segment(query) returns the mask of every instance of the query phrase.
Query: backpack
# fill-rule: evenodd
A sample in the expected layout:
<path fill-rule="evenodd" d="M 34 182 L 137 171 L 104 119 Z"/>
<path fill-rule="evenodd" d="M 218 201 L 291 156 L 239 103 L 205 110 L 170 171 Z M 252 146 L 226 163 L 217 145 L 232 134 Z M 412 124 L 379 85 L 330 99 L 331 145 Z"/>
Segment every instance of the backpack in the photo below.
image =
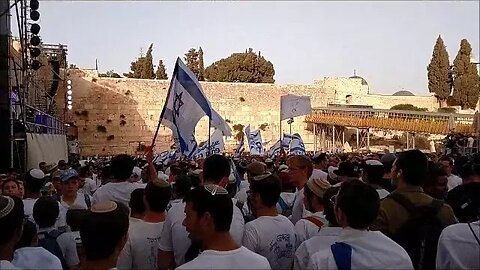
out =
<path fill-rule="evenodd" d="M 53 230 L 47 233 L 39 233 L 38 235 L 39 237 L 38 242 L 39 246 L 44 248 L 60 259 L 62 265 L 62 269 L 64 270 L 68 270 L 68 266 L 65 259 L 62 251 L 57 241 L 57 238 L 64 232 L 57 230 Z"/>
<path fill-rule="evenodd" d="M 444 228 L 437 216 L 439 211 L 443 205 L 443 201 L 434 199 L 430 205 L 422 206 L 416 206 L 409 200 L 405 197 L 397 193 L 393 193 L 388 196 L 407 210 L 409 217 L 407 221 L 401 226 L 398 231 L 389 237 L 405 249 L 410 257 L 415 270 L 430 269 L 435 269 L 436 265 L 436 255 L 439 236 Z"/>

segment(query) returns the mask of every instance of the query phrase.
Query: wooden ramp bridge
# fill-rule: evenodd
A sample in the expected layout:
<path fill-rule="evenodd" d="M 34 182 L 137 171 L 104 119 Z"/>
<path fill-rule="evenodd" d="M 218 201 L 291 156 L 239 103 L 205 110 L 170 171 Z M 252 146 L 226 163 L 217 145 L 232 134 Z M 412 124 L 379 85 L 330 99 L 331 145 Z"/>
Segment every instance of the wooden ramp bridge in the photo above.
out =
<path fill-rule="evenodd" d="M 452 131 L 469 135 L 474 133 L 473 125 L 474 115 L 464 114 L 426 112 L 391 110 L 367 108 L 333 107 L 318 107 L 313 109 L 311 114 L 305 117 L 305 122 L 313 125 L 314 133 L 316 137 L 319 132 L 324 142 L 325 140 L 325 128 L 332 138 L 333 143 L 332 148 L 341 144 L 343 146 L 345 139 L 345 128 L 357 128 L 357 151 L 364 147 L 368 150 L 370 146 L 370 141 L 369 139 L 371 130 L 398 131 L 406 132 L 407 136 L 407 150 L 411 146 L 415 147 L 415 134 L 419 134 L 446 135 Z M 314 148 L 317 149 L 317 138 L 315 138 Z"/>

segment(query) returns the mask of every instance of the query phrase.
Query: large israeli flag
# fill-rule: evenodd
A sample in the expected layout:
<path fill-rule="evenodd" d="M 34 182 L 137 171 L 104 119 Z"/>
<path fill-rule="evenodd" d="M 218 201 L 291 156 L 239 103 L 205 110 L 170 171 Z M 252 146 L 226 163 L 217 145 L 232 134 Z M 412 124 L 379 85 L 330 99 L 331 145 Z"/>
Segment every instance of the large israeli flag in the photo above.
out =
<path fill-rule="evenodd" d="M 250 126 L 249 124 L 245 130 L 249 144 L 250 151 L 250 155 L 262 155 L 264 154 L 264 150 L 262 142 L 261 134 L 260 133 L 260 129 L 253 131 L 250 130 Z"/>
<path fill-rule="evenodd" d="M 280 153 L 282 146 L 282 142 L 283 141 L 279 140 L 268 150 L 267 155 L 268 157 L 272 158 L 280 155 Z"/>
<path fill-rule="evenodd" d="M 174 141 L 178 149 L 188 158 L 192 158 L 196 151 L 197 147 L 197 143 L 194 135 L 195 127 L 200 119 L 205 115 L 209 117 L 211 125 L 222 131 L 225 136 L 231 136 L 231 129 L 221 116 L 213 110 L 210 103 L 204 93 L 201 86 L 196 77 L 181 60 L 179 57 L 177 59 L 167 96 L 166 101 L 161 114 L 161 122 L 159 123 L 171 128 Z"/>

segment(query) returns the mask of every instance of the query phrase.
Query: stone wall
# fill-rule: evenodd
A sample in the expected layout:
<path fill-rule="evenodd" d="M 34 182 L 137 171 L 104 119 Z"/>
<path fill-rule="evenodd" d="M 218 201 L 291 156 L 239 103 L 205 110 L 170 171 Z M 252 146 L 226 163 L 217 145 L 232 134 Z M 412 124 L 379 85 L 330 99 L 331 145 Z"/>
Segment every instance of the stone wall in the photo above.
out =
<path fill-rule="evenodd" d="M 152 140 L 169 85 L 169 81 L 157 80 L 98 78 L 96 73 L 79 70 L 70 70 L 69 77 L 72 81 L 73 89 L 73 109 L 67 112 L 65 119 L 78 127 L 79 144 L 83 155 L 106 155 L 122 153 L 135 153 L 140 141 L 149 146 Z M 254 130 L 264 123 L 268 125 L 262 135 L 264 141 L 271 141 L 267 146 L 273 145 L 280 135 L 279 114 L 280 96 L 288 94 L 307 95 L 311 97 L 312 107 L 325 106 L 330 103 L 345 104 L 345 94 L 352 94 L 354 104 L 372 105 L 376 108 L 387 108 L 400 103 L 409 103 L 432 110 L 436 108 L 435 98 L 431 97 L 397 97 L 377 95 L 368 95 L 368 85 L 362 85 L 361 79 L 337 78 L 327 78 L 309 85 L 228 83 L 206 82 L 201 83 L 205 93 L 218 113 L 232 126 L 236 124 L 249 125 Z M 306 125 L 303 121 L 305 117 L 297 117 L 292 125 L 292 133 L 300 133 L 308 150 L 313 148 L 313 134 L 306 130 Z M 172 144 L 170 129 L 161 126 L 156 144 L 159 151 L 166 149 Z M 198 124 L 196 130 L 197 141 L 201 142 L 208 137 L 208 121 L 204 117 Z M 237 142 L 232 136 L 226 139 L 226 150 L 233 149 Z M 62 104 L 64 93 L 59 90 L 57 104 Z M 283 132 L 289 132 L 289 125 L 283 120 L 282 127 Z M 99 125 L 106 128 L 106 132 L 97 131 Z"/>

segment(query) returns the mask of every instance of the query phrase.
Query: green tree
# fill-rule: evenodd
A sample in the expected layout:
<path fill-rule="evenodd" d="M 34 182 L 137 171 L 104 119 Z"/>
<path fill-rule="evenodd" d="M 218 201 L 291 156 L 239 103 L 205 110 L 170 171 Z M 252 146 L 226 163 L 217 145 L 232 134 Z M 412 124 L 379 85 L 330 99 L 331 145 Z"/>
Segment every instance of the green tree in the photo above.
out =
<path fill-rule="evenodd" d="M 190 48 L 188 52 L 185 55 L 184 59 L 186 62 L 187 67 L 194 73 L 198 80 L 199 76 L 199 52 L 194 48 Z"/>
<path fill-rule="evenodd" d="M 435 94 L 439 102 L 441 108 L 451 94 L 452 84 L 452 78 L 450 70 L 450 66 L 448 53 L 444 44 L 443 40 L 439 34 L 435 45 L 432 56 L 431 61 L 427 68 L 428 86 L 430 92 Z"/>
<path fill-rule="evenodd" d="M 243 53 L 234 53 L 229 57 L 220 60 L 213 63 L 213 64 L 206 68 L 205 73 L 205 79 L 209 81 L 232 82 L 264 83 L 274 83 L 274 79 L 275 71 L 272 63 L 259 54 L 254 53 L 252 48 L 250 48 Z"/>
<path fill-rule="evenodd" d="M 100 77 L 104 77 L 117 78 L 121 78 L 121 76 L 117 73 L 113 71 L 115 70 L 110 70 L 105 73 L 101 73 L 97 76 Z"/>
<path fill-rule="evenodd" d="M 459 51 L 454 61 L 453 70 L 454 81 L 453 82 L 453 98 L 457 104 L 458 104 L 464 109 L 470 108 L 471 109 L 475 109 L 477 103 L 479 98 L 480 84 L 479 86 L 480 80 L 477 69 L 474 63 L 471 63 L 471 53 L 472 49 L 470 43 L 464 38 L 461 42 Z"/>
<path fill-rule="evenodd" d="M 391 107 L 391 110 L 399 110 L 416 111 L 428 111 L 428 109 L 426 108 L 420 108 L 415 106 L 411 104 L 398 104 Z"/>
<path fill-rule="evenodd" d="M 161 80 L 168 80 L 168 76 L 166 72 L 166 69 L 164 65 L 162 60 L 159 60 L 159 62 L 156 73 L 156 79 Z"/>
<path fill-rule="evenodd" d="M 143 64 L 145 57 L 141 56 L 135 60 L 137 61 L 131 62 L 130 69 L 131 71 L 128 73 L 124 73 L 123 75 L 128 78 L 134 78 L 138 79 L 141 78 L 141 77 L 143 70 L 144 65 Z"/>
<path fill-rule="evenodd" d="M 152 54 L 153 48 L 153 42 L 149 47 L 145 56 L 141 64 L 143 66 L 141 72 L 140 78 L 143 79 L 153 79 L 155 78 L 155 74 L 153 64 L 153 58 Z"/>
<path fill-rule="evenodd" d="M 203 56 L 203 51 L 201 47 L 200 47 L 198 51 L 198 76 L 197 76 L 199 81 L 203 81 L 205 80 L 204 76 L 205 72 Z"/>

